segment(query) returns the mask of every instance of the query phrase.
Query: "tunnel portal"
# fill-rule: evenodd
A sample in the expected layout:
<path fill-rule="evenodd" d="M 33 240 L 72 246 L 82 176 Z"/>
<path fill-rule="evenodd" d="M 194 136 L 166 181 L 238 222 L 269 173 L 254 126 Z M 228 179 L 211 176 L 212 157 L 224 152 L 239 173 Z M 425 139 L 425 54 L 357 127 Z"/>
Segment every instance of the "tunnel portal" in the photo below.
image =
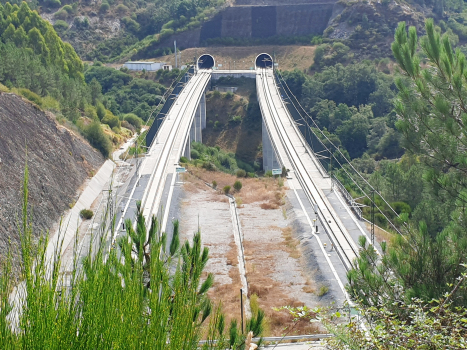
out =
<path fill-rule="evenodd" d="M 257 56 L 255 64 L 257 68 L 272 68 L 273 66 L 273 61 L 272 57 L 268 54 L 267 53 L 263 53 Z"/>
<path fill-rule="evenodd" d="M 215 65 L 215 61 L 214 57 L 208 54 L 207 54 L 200 56 L 198 59 L 197 65 L 199 69 L 212 69 Z"/>

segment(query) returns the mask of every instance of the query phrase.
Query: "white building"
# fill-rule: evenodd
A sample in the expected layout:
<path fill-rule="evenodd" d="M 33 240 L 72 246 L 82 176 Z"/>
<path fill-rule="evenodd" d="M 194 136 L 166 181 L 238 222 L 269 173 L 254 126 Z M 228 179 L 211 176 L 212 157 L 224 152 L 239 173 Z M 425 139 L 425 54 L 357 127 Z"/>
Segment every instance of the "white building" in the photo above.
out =
<path fill-rule="evenodd" d="M 161 69 L 168 70 L 172 70 L 172 66 L 164 63 L 165 62 L 148 62 L 134 61 L 130 61 L 123 64 L 124 67 L 128 68 L 129 70 L 142 71 L 142 70 L 149 71 L 156 71 Z"/>

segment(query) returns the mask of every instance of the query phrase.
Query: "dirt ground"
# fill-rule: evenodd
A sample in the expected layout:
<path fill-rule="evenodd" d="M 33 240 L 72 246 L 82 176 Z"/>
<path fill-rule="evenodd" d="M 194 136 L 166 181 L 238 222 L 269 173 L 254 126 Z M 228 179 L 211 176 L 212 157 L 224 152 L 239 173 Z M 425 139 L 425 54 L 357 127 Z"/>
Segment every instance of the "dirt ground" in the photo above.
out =
<path fill-rule="evenodd" d="M 285 311 L 274 310 L 283 306 L 300 306 L 305 305 L 312 307 L 318 304 L 318 287 L 309 271 L 306 271 L 299 242 L 295 237 L 286 208 L 286 185 L 274 178 L 242 178 L 242 190 L 234 195 L 237 201 L 244 239 L 244 246 L 249 294 L 252 309 L 259 306 L 266 313 L 265 336 L 275 336 L 299 334 L 311 334 L 321 331 L 316 325 L 306 322 L 294 324 L 292 317 Z M 182 207 L 182 217 L 181 230 L 184 238 L 188 238 L 197 228 L 198 215 L 204 244 L 209 247 L 211 257 L 207 267 L 208 272 L 213 272 L 216 277 L 215 285 L 210 294 L 214 301 L 221 301 L 228 320 L 235 318 L 240 319 L 240 290 L 241 286 L 237 264 L 237 249 L 233 240 L 232 225 L 227 197 L 219 191 L 215 191 L 206 186 L 204 182 L 211 183 L 215 180 L 219 189 L 232 184 L 238 178 L 228 174 L 190 167 L 191 175 L 186 176 L 184 188 L 185 196 Z"/>
<path fill-rule="evenodd" d="M 191 62 L 194 57 L 198 57 L 203 54 L 207 53 L 213 55 L 217 64 L 222 64 L 222 69 L 249 69 L 254 66 L 254 62 L 257 56 L 261 53 L 275 54 L 276 59 L 276 63 L 279 63 L 279 68 L 285 70 L 292 70 L 296 68 L 302 70 L 310 68 L 313 62 L 315 46 L 306 46 L 290 45 L 286 46 L 264 45 L 265 46 L 227 47 L 217 47 L 195 48 L 186 49 L 181 52 L 182 58 L 182 62 L 187 63 Z M 149 60 L 156 61 L 160 61 L 175 65 L 175 58 L 172 54 L 165 56 L 159 57 Z"/>
<path fill-rule="evenodd" d="M 209 293 L 210 297 L 216 304 L 222 302 L 223 309 L 226 314 L 227 325 L 232 318 L 240 319 L 240 296 L 241 282 L 238 268 L 237 249 L 234 240 L 230 209 L 228 198 L 205 185 L 203 181 L 189 174 L 185 174 L 184 194 L 185 198 L 182 203 L 182 212 L 180 226 L 180 238 L 182 242 L 187 240 L 191 241 L 194 233 L 199 229 L 201 233 L 203 247 L 209 247 L 209 260 L 205 272 L 214 274 L 215 278 L 214 286 Z"/>

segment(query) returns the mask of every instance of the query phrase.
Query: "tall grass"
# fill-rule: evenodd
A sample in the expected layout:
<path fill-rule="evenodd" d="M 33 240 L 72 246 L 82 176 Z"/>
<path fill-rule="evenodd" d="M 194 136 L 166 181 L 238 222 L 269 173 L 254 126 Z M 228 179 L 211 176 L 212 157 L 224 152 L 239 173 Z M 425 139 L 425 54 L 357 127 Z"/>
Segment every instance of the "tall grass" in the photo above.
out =
<path fill-rule="evenodd" d="M 61 271 L 61 247 L 56 247 L 54 257 L 47 257 L 48 235 L 43 236 L 35 245 L 28 213 L 28 171 L 26 166 L 24 180 L 22 221 L 18 228 L 21 239 L 21 276 L 25 292 L 20 303 L 10 300 L 10 294 L 14 283 L 11 277 L 12 267 L 10 256 L 4 261 L 0 278 L 0 349 L 198 349 L 201 338 L 209 340 L 201 347 L 205 349 L 241 349 L 245 348 L 245 338 L 238 330 L 231 345 L 226 339 L 224 321 L 220 306 L 214 308 L 206 294 L 213 282 L 213 275 L 202 278 L 204 268 L 208 260 L 208 248 L 202 248 L 200 232 L 195 233 L 192 244 L 178 245 L 178 223 L 175 223 L 174 239 L 168 242 L 166 234 L 160 232 L 157 220 L 152 217 L 149 231 L 142 213 L 138 210 L 135 228 L 127 221 L 127 237 L 120 240 L 118 246 L 108 251 L 102 241 L 97 252 L 90 252 L 79 264 L 75 261 L 73 271 L 65 276 Z M 262 312 L 258 312 L 249 322 L 247 330 L 252 330 L 255 336 L 261 333 Z M 20 313 L 13 310 L 19 303 L 21 307 Z M 18 324 L 12 321 L 16 316 L 20 319 Z"/>

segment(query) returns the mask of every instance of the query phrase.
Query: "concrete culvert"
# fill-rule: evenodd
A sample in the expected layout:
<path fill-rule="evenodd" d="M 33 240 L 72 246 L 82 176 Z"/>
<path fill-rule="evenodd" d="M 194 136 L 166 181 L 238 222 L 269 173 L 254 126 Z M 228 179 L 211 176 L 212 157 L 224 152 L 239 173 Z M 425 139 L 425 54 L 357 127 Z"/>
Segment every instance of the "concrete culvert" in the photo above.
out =
<path fill-rule="evenodd" d="M 273 61 L 272 56 L 266 53 L 263 53 L 257 56 L 255 64 L 257 68 L 272 68 L 273 66 Z"/>
<path fill-rule="evenodd" d="M 198 60 L 197 64 L 199 69 L 212 69 L 215 65 L 215 61 L 214 57 L 208 54 L 206 54 L 199 57 Z"/>

